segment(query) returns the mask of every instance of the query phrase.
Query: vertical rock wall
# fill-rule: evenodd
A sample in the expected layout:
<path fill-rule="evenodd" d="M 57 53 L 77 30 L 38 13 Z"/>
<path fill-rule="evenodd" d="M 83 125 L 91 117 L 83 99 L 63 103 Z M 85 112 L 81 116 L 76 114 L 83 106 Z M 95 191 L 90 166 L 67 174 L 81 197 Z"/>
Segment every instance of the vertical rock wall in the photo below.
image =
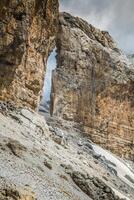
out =
<path fill-rule="evenodd" d="M 125 55 L 118 49 L 116 44 L 108 33 L 104 31 L 101 31 L 79 18 L 75 18 L 65 12 L 60 15 L 60 23 L 57 41 L 57 69 L 53 72 L 51 102 L 51 114 L 62 117 L 65 119 L 74 121 L 79 123 L 81 128 L 88 134 L 94 142 L 99 144 L 104 147 L 111 150 L 119 155 L 134 160 L 134 68 L 129 63 Z"/>
<path fill-rule="evenodd" d="M 50 51 L 54 48 L 58 22 L 58 0 L 6 0 L 2 1 L 0 1 L 0 100 L 9 101 L 7 100 L 13 101 L 16 105 L 20 106 L 25 105 L 35 109 L 38 105 L 44 78 L 45 65 Z"/>

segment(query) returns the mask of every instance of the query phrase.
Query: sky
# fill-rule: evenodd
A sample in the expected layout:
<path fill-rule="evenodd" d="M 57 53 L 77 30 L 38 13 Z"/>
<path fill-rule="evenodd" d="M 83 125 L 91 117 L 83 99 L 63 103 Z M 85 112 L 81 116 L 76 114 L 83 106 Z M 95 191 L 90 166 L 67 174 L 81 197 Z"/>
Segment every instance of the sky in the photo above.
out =
<path fill-rule="evenodd" d="M 56 67 L 56 57 L 55 59 L 56 53 L 56 49 L 54 49 L 52 53 L 50 55 L 47 62 L 46 74 L 45 75 L 44 84 L 42 96 L 41 104 L 43 104 L 48 101 L 50 100 L 51 86 L 51 82 L 52 72 Z"/>
<path fill-rule="evenodd" d="M 84 19 L 96 27 L 102 29 L 100 30 L 105 30 L 109 31 L 109 32 L 118 44 L 118 45 L 125 53 L 129 54 L 134 53 L 134 0 L 60 0 L 60 11 L 65 11 L 75 16 L 78 16 Z"/>
<path fill-rule="evenodd" d="M 118 44 L 119 48 L 120 48 L 127 54 L 133 54 L 134 52 L 134 0 L 59 0 L 60 2 L 60 11 L 65 11 L 75 16 L 78 16 L 84 19 L 96 27 L 102 29 L 100 30 L 105 30 L 109 31 L 109 32 Z M 52 70 L 56 67 L 55 50 L 51 53 L 51 54 L 48 60 L 43 91 L 43 97 L 42 101 L 45 102 L 50 100 L 51 82 L 51 76 Z"/>

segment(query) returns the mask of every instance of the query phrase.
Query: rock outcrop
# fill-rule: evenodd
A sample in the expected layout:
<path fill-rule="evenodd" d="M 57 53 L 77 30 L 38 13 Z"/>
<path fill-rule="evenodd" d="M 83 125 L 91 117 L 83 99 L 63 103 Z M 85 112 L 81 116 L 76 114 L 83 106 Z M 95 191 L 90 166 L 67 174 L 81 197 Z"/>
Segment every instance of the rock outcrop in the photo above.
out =
<path fill-rule="evenodd" d="M 133 168 L 128 167 L 129 162 L 121 159 L 109 152 L 99 147 L 99 153 L 96 148 L 98 146 L 91 142 L 87 137 L 83 137 L 83 133 L 73 128 L 73 123 L 55 118 L 48 117 L 46 124 L 44 117 L 30 110 L 24 109 L 14 109 L 10 110 L 11 106 L 5 105 L 0 111 L 0 200 L 80 200 L 92 200 L 90 199 L 100 200 L 104 199 L 133 200 L 134 194 L 134 177 Z"/>
<path fill-rule="evenodd" d="M 94 177 L 90 177 L 88 174 L 84 174 L 76 171 L 75 173 L 75 171 L 71 174 L 72 178 L 78 187 L 80 187 L 82 191 L 84 191 L 88 196 L 94 200 L 98 199 L 98 193 L 99 195 L 99 199 L 102 200 L 118 200 L 119 198 L 119 197 L 115 195 L 113 191 L 112 191 L 110 187 L 109 187 L 100 180 L 99 179 Z"/>
<path fill-rule="evenodd" d="M 61 117 L 67 120 L 71 120 L 79 123 L 81 129 L 87 133 L 93 141 L 121 156 L 129 159 L 134 160 L 134 68 L 129 63 L 125 55 L 118 49 L 116 44 L 108 32 L 102 31 L 94 27 L 83 20 L 77 17 L 76 18 L 66 13 L 62 13 L 60 16 L 60 22 L 57 41 L 57 67 L 53 74 L 52 83 L 51 106 L 51 114 L 57 116 Z"/>
<path fill-rule="evenodd" d="M 0 188 L 0 200 L 36 200 L 34 193 L 33 193 L 30 191 L 25 189 L 25 190 L 14 188 L 16 187 L 6 186 L 6 185 L 2 188 Z"/>
<path fill-rule="evenodd" d="M 0 66 L 0 99 L 6 101 L 14 101 L 18 105 L 30 107 L 34 109 L 37 107 L 43 85 L 44 74 L 46 61 L 49 54 L 55 45 L 55 39 L 57 31 L 58 19 L 58 0 L 23 0 L 19 1 L 15 0 L 5 0 L 0 2 Z"/>

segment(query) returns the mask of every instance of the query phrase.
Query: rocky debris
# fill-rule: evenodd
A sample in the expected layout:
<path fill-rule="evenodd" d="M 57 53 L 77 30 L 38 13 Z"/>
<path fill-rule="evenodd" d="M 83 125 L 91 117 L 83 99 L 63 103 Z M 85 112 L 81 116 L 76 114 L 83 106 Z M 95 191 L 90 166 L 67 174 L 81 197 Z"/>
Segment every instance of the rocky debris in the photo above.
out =
<path fill-rule="evenodd" d="M 67 175 L 66 177 L 64 174 L 60 174 L 60 176 L 59 174 L 60 178 L 64 179 L 64 180 L 68 181 Z"/>
<path fill-rule="evenodd" d="M 126 175 L 125 176 L 128 180 L 134 184 L 134 178 L 133 180 L 130 176 Z"/>
<path fill-rule="evenodd" d="M 86 149 L 93 150 L 92 141 L 88 139 L 85 140 L 81 141 L 83 140 L 79 140 L 77 144 L 79 144 L 77 145 L 84 148 L 82 149 Z"/>
<path fill-rule="evenodd" d="M 65 147 L 67 146 L 68 142 L 68 137 L 66 136 L 65 135 L 62 130 L 56 127 L 55 128 L 49 127 L 49 129 L 52 133 L 51 138 L 52 136 L 52 138 L 56 143 Z"/>
<path fill-rule="evenodd" d="M 0 63 L 0 100 L 9 101 L 7 100 L 13 101 L 16 105 L 21 106 L 25 106 L 33 108 L 31 109 L 36 109 L 38 105 L 41 94 L 42 87 L 44 80 L 44 66 L 46 66 L 47 59 L 50 53 L 53 49 L 55 45 L 55 38 L 57 33 L 59 10 L 59 5 L 58 0 L 53 1 L 47 0 L 42 1 L 36 0 L 21 0 L 23 1 L 10 0 L 7 4 L 6 0 L 0 2 Z"/>
<path fill-rule="evenodd" d="M 90 142 L 85 142 L 87 143 L 84 143 L 84 146 L 89 149 L 92 150 L 93 150 L 92 144 L 88 143 Z"/>
<path fill-rule="evenodd" d="M 71 175 L 73 171 L 73 167 L 69 164 L 61 164 L 61 167 L 63 167 L 66 173 Z"/>
<path fill-rule="evenodd" d="M 96 160 L 101 159 L 101 155 L 95 152 L 94 150 L 92 141 L 88 139 L 84 139 L 83 141 L 81 140 L 77 142 L 79 143 L 77 143 L 81 150 L 86 152 L 90 154 L 92 154 L 93 158 L 98 159 Z"/>
<path fill-rule="evenodd" d="M 0 112 L 6 115 L 9 115 L 7 114 L 14 112 L 12 111 L 17 111 L 15 104 L 12 102 L 8 102 L 0 101 Z"/>
<path fill-rule="evenodd" d="M 108 165 L 112 165 L 110 166 L 116 167 L 116 164 L 111 161 L 107 160 L 104 156 L 103 158 L 100 158 Z"/>
<path fill-rule="evenodd" d="M 111 173 L 116 176 L 118 175 L 116 168 L 117 167 L 116 164 L 115 164 L 112 162 L 108 160 L 103 156 L 100 155 L 99 159 L 100 157 L 100 161 L 105 168 Z"/>
<path fill-rule="evenodd" d="M 16 187 L 12 188 L 14 187 L 5 186 L 4 188 L 0 188 L 0 200 L 36 200 L 34 193 L 29 190 L 23 189 L 25 190 L 14 188 Z"/>
<path fill-rule="evenodd" d="M 20 112 L 21 108 L 16 108 L 16 106 L 13 102 L 7 101 L 0 101 L 0 113 L 2 113 L 4 115 L 12 117 L 12 119 L 13 119 L 19 123 L 21 123 L 21 121 L 17 115 L 16 114 Z"/>
<path fill-rule="evenodd" d="M 89 140 L 88 139 L 84 141 L 79 140 L 81 141 L 78 141 L 77 145 L 80 147 L 78 152 L 79 154 L 83 154 L 83 152 L 85 152 L 91 155 L 92 153 L 92 155 L 95 159 L 99 159 L 101 156 L 102 155 L 98 155 L 98 154 L 94 152 L 93 145 L 93 143 Z"/>
<path fill-rule="evenodd" d="M 102 157 L 96 160 L 93 156 L 94 148 L 95 144 L 86 138 L 88 137 L 83 137 L 83 133 L 79 133 L 75 128 L 73 129 L 71 124 L 63 121 L 57 125 L 58 120 L 52 119 L 49 118 L 49 127 L 46 123 L 44 117 L 32 111 L 23 108 L 16 112 L 11 113 L 20 120 L 14 120 L 11 115 L 4 115 L 0 112 L 0 171 L 0 199 L 4 198 L 2 193 L 6 189 L 10 188 L 11 194 L 7 199 L 17 200 L 25 200 L 32 197 L 30 196 L 23 197 L 21 191 L 28 185 L 36 195 L 31 198 L 39 200 L 46 200 L 50 199 L 55 200 L 74 200 L 78 199 L 83 200 L 91 200 L 90 196 L 88 196 L 86 192 L 91 190 L 91 194 L 95 197 L 101 199 L 103 195 L 107 197 L 107 193 L 110 187 L 110 191 L 114 191 L 116 195 L 126 199 L 133 200 L 134 193 L 132 181 L 127 179 L 120 179 L 119 174 L 116 176 L 106 167 L 104 163 L 109 166 L 114 167 L 113 163 L 109 163 Z M 69 138 L 67 149 L 62 145 L 55 144 L 52 137 L 53 133 L 59 137 L 63 134 L 65 137 Z M 86 185 L 86 191 L 83 190 L 80 181 Z M 14 191 L 19 191 L 19 197 L 14 196 Z M 95 181 L 101 186 L 102 188 L 96 186 Z M 86 178 L 81 180 L 82 173 Z M 109 192 L 111 199 L 112 193 L 114 196 L 114 192 Z M 84 146 L 90 150 L 84 150 Z M 105 183 L 108 189 L 105 190 Z M 77 154 L 79 150 L 82 154 Z M 28 193 L 28 195 L 32 195 L 34 193 Z M 64 127 L 64 123 L 66 124 L 66 128 Z M 79 147 L 78 143 L 82 143 Z M 125 174 L 129 175 L 131 174 L 127 173 Z M 80 182 L 75 184 L 74 182 Z M 76 172 L 80 175 L 75 174 Z"/>
<path fill-rule="evenodd" d="M 78 147 L 79 145 L 81 150 L 77 152 L 79 153 L 77 154 L 83 154 L 83 151 L 87 152 L 88 154 L 92 155 L 92 157 L 96 160 L 94 161 L 98 164 L 99 161 L 102 165 L 103 166 L 114 175 L 117 176 L 117 170 L 115 169 L 116 167 L 115 163 L 112 163 L 114 162 L 108 160 L 103 156 L 101 156 L 101 154 L 95 152 L 94 150 L 92 141 L 91 141 L 89 139 L 82 141 L 81 139 L 78 143 Z"/>
<path fill-rule="evenodd" d="M 108 32 L 102 31 L 94 27 L 78 17 L 74 17 L 67 13 L 60 13 L 60 21 L 57 39 L 57 68 L 53 71 L 52 80 L 52 85 L 51 104 L 50 109 L 53 116 L 62 118 L 69 121 L 73 121 L 79 123 L 79 129 L 86 134 L 89 135 L 91 140 L 105 148 L 106 148 L 119 155 L 128 159 L 134 160 L 134 139 L 133 135 L 134 131 L 134 94 L 133 90 L 134 86 L 134 70 L 127 58 L 118 47 Z"/>
<path fill-rule="evenodd" d="M 118 174 L 116 169 L 112 167 L 107 165 L 108 164 L 103 164 L 106 165 L 107 168 L 113 175 L 117 176 Z"/>
<path fill-rule="evenodd" d="M 23 153 L 27 151 L 27 148 L 19 142 L 15 140 L 11 140 L 10 138 L 10 141 L 6 144 L 7 146 L 15 156 L 20 157 L 21 157 Z"/>
<path fill-rule="evenodd" d="M 44 159 L 44 164 L 48 169 L 52 170 L 52 164 L 50 163 L 51 162 L 46 159 Z"/>
<path fill-rule="evenodd" d="M 98 160 L 99 159 L 101 158 L 101 155 L 94 152 L 93 153 L 93 157 Z"/>
<path fill-rule="evenodd" d="M 113 191 L 112 191 L 110 187 L 109 187 L 103 182 L 99 179 L 95 177 L 91 177 L 87 174 L 84 174 L 77 171 L 74 171 L 71 176 L 76 185 L 91 198 L 94 200 L 102 200 L 106 199 L 111 200 L 117 200 L 115 199 L 119 200 L 120 198 L 115 195 Z"/>

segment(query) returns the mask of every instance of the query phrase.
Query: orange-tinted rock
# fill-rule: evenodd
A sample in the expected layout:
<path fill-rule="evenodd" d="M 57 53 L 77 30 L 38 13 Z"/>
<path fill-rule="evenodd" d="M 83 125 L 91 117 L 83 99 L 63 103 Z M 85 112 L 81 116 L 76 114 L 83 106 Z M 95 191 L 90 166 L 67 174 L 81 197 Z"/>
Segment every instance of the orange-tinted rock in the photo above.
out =
<path fill-rule="evenodd" d="M 55 39 L 57 31 L 58 19 L 58 0 L 24 0 L 20 1 L 14 0 L 5 0 L 0 2 L 0 63 L 0 99 L 6 101 L 14 101 L 15 104 L 23 106 L 25 105 L 34 109 L 37 107 L 39 100 L 43 83 L 44 75 L 44 71 L 47 59 L 49 54 L 55 45 Z"/>
<path fill-rule="evenodd" d="M 80 123 L 80 127 L 91 137 L 94 142 L 128 159 L 134 159 L 134 68 L 128 61 L 125 55 L 118 49 L 116 44 L 108 33 L 104 31 L 101 31 L 79 18 L 74 17 L 64 12 L 60 17 L 60 23 L 57 41 L 57 69 L 53 72 L 51 102 L 51 114 Z"/>
<path fill-rule="evenodd" d="M 19 189 L 15 187 L 12 188 L 8 186 L 5 186 L 5 188 L 0 188 L 0 199 L 3 200 L 8 200 L 6 199 L 15 200 L 36 200 L 35 195 L 30 189 L 23 189 L 19 188 Z"/>

